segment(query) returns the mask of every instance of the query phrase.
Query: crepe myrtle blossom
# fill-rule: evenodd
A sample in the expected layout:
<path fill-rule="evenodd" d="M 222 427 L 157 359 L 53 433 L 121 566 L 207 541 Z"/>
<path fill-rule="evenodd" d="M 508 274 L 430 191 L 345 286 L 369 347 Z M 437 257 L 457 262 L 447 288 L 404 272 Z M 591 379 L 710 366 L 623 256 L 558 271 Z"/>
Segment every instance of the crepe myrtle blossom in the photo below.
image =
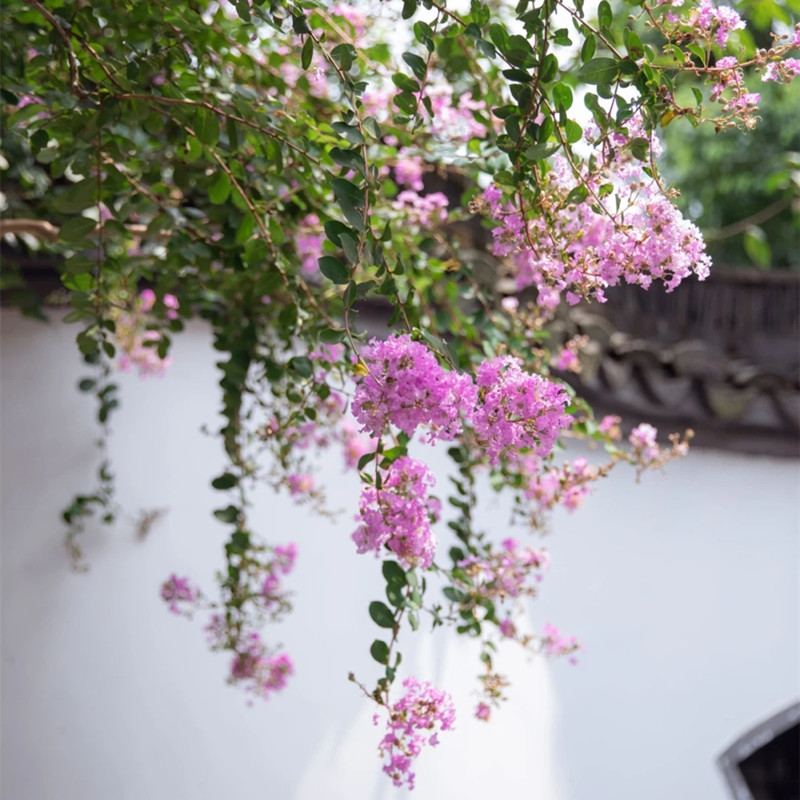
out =
<path fill-rule="evenodd" d="M 439 731 L 452 730 L 455 720 L 455 710 L 450 694 L 412 676 L 403 680 L 403 686 L 406 690 L 405 694 L 393 704 L 387 706 L 388 715 L 387 730 L 379 745 L 381 757 L 385 759 L 383 770 L 392 780 L 395 786 L 401 787 L 405 782 L 410 790 L 414 788 L 415 773 L 411 771 L 414 760 L 426 745 L 437 746 Z M 378 725 L 380 717 L 376 714 L 373 722 Z"/>
<path fill-rule="evenodd" d="M 547 655 L 554 656 L 571 655 L 569 660 L 571 664 L 577 664 L 577 659 L 574 654 L 584 648 L 580 644 L 575 636 L 564 636 L 560 633 L 559 629 L 547 622 L 543 627 L 542 632 L 542 651 Z"/>
<path fill-rule="evenodd" d="M 191 607 L 195 605 L 200 595 L 199 590 L 191 585 L 188 578 L 180 577 L 173 573 L 162 585 L 160 593 L 162 599 L 167 603 L 170 612 L 176 614 L 189 614 Z"/>
<path fill-rule="evenodd" d="M 652 462 L 657 460 L 660 454 L 660 448 L 656 441 L 657 429 L 651 425 L 646 423 L 642 423 L 631 431 L 629 437 L 629 441 L 633 448 L 636 457 L 645 462 Z"/>
<path fill-rule="evenodd" d="M 579 507 L 583 499 L 590 491 L 589 484 L 598 479 L 600 473 L 597 468 L 589 464 L 585 458 L 579 457 L 571 463 L 567 462 L 560 468 L 549 469 L 541 473 L 537 464 L 525 472 L 530 476 L 524 490 L 524 495 L 537 503 L 540 511 L 548 511 L 559 503 L 572 512 Z"/>
<path fill-rule="evenodd" d="M 762 77 L 763 82 L 773 81 L 790 83 L 800 72 L 800 59 L 796 58 L 787 58 L 781 62 L 770 62 L 767 66 Z"/>
<path fill-rule="evenodd" d="M 286 545 L 279 545 L 274 548 L 271 561 L 266 565 L 266 574 L 261 585 L 261 594 L 264 601 L 264 607 L 269 610 L 279 607 L 287 601 L 281 585 L 281 576 L 287 576 L 294 568 L 297 556 L 297 545 L 291 542 Z"/>
<path fill-rule="evenodd" d="M 550 557 L 546 549 L 520 548 L 519 542 L 511 537 L 503 540 L 501 549 L 493 550 L 483 557 L 469 556 L 456 564 L 467 575 L 466 580 L 455 579 L 460 587 L 475 597 L 504 600 L 509 597 L 514 598 L 525 595 L 534 595 L 536 590 L 528 581 L 532 577 L 535 582 L 540 582 L 542 578 L 541 573 L 549 567 Z M 513 623 L 505 624 L 501 623 L 501 632 L 505 636 L 513 632 Z"/>
<path fill-rule="evenodd" d="M 472 409 L 478 392 L 470 376 L 445 370 L 427 347 L 404 334 L 391 337 L 383 342 L 373 338 L 361 351 L 361 358 L 368 372 L 357 385 L 351 411 L 364 430 L 377 438 L 381 436 L 390 424 L 411 436 L 419 426 L 429 427 L 427 437 L 429 441 L 454 439 L 462 430 L 461 409 Z"/>
<path fill-rule="evenodd" d="M 404 190 L 398 194 L 392 204 L 394 209 L 403 215 L 405 223 L 423 228 L 429 228 L 444 222 L 447 218 L 447 210 L 449 202 L 446 196 L 440 192 L 435 192 L 423 195 L 413 190 Z"/>
<path fill-rule="evenodd" d="M 490 184 L 469 208 L 485 214 L 497 224 L 492 230 L 494 255 L 506 260 L 520 290 L 535 285 L 538 306 L 551 314 L 564 297 L 571 306 L 588 296 L 604 303 L 606 288 L 626 281 L 646 289 L 656 280 L 661 280 L 670 292 L 693 273 L 702 281 L 707 277 L 711 263 L 698 227 L 683 217 L 652 176 L 646 173 L 647 166 L 632 155 L 630 144 L 634 139 L 647 139 L 652 155 L 658 155 L 658 142 L 649 136 L 640 117 L 627 121 L 627 132 L 610 134 L 606 147 L 599 131 L 590 124 L 586 126 L 586 140 L 595 150 L 596 167 L 590 174 L 586 168 L 577 176 L 567 159 L 556 155 L 545 179 L 548 214 L 522 213 L 517 194 L 506 196 L 500 187 Z M 579 186 L 594 191 L 597 201 L 575 205 L 567 199 Z M 718 76 L 735 75 L 735 71 L 718 70 Z M 738 95 L 728 102 L 745 101 Z"/>
<path fill-rule="evenodd" d="M 481 701 L 476 707 L 475 716 L 478 720 L 485 721 L 489 721 L 491 713 L 491 709 L 489 705 Z"/>
<path fill-rule="evenodd" d="M 153 289 L 144 289 L 134 302 L 130 311 L 119 314 L 114 320 L 114 341 L 120 352 L 118 366 L 124 373 L 135 367 L 141 377 L 164 375 L 172 360 L 169 356 L 161 357 L 158 352 L 157 342 L 161 339 L 161 333 L 150 326 L 157 324 L 152 314 L 157 298 Z M 177 318 L 178 300 L 174 295 L 165 294 L 161 301 L 166 309 L 165 317 L 171 320 Z"/>
<path fill-rule="evenodd" d="M 525 372 L 520 359 L 510 356 L 502 356 L 483 362 L 477 369 L 477 380 L 480 398 L 473 415 L 474 430 L 492 465 L 496 465 L 503 454 L 531 448 L 539 457 L 546 457 L 551 453 L 560 431 L 569 426 L 573 419 L 565 410 L 569 402 L 569 397 L 562 387 L 538 375 Z"/>
<path fill-rule="evenodd" d="M 598 424 L 598 430 L 614 440 L 619 440 L 622 436 L 620 427 L 621 419 L 618 415 L 607 415 L 602 418 Z"/>
<path fill-rule="evenodd" d="M 513 622 L 508 616 L 502 620 L 498 626 L 503 637 L 513 639 L 516 635 L 516 627 Z"/>
<path fill-rule="evenodd" d="M 381 489 L 368 485 L 364 487 L 359 501 L 358 528 L 351 536 L 360 554 L 372 551 L 379 556 L 384 545 L 393 552 L 407 569 L 418 567 L 425 568 L 431 565 L 436 550 L 436 539 L 431 526 L 431 520 L 437 521 L 440 511 L 440 502 L 428 496 L 428 490 L 436 482 L 425 464 L 406 456 L 392 463 L 383 476 Z"/>
<path fill-rule="evenodd" d="M 271 656 L 267 655 L 267 649 L 257 632 L 253 632 L 247 636 L 243 647 L 235 653 L 230 666 L 229 681 L 234 684 L 243 684 L 246 691 L 266 700 L 273 694 L 286 686 L 290 676 L 294 674 L 294 665 L 288 654 L 284 652 Z"/>
<path fill-rule="evenodd" d="M 291 474 L 287 477 L 288 483 L 289 491 L 292 496 L 299 496 L 311 494 L 314 489 L 314 479 L 312 475 L 304 473 L 298 474 Z"/>

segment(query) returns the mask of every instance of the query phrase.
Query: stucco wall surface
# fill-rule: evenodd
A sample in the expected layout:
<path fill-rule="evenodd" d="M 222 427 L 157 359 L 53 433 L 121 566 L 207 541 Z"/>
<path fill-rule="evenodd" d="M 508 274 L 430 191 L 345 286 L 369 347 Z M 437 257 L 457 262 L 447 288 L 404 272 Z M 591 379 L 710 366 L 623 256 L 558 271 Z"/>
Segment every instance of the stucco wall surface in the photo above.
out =
<path fill-rule="evenodd" d="M 2 795 L 6 800 L 348 799 L 403 797 L 379 771 L 373 710 L 346 676 L 351 670 L 369 684 L 378 676 L 367 650 L 377 632 L 365 609 L 383 593 L 378 565 L 370 556 L 358 556 L 349 537 L 359 487 L 334 456 L 321 461 L 335 505 L 347 509 L 335 523 L 319 518 L 266 490 L 257 493 L 253 526 L 276 541 L 297 540 L 301 556 L 294 576 L 295 612 L 272 633 L 291 652 L 298 672 L 284 694 L 250 708 L 242 694 L 224 684 L 228 658 L 207 652 L 200 618 L 189 623 L 167 613 L 157 593 L 169 573 L 188 574 L 211 591 L 226 532 L 209 513 L 220 501 L 208 484 L 223 464 L 220 445 L 198 429 L 216 424 L 215 357 L 207 330 L 195 324 L 175 342 L 173 367 L 164 379 L 121 378 L 123 407 L 115 418 L 111 452 L 124 516 L 111 531 L 88 530 L 83 543 L 91 568 L 85 575 L 69 572 L 58 514 L 71 495 L 91 487 L 95 458 L 91 401 L 73 389 L 85 372 L 74 349 L 74 329 L 31 322 L 7 311 L 3 314 L 0 365 L 2 460 Z M 493 797 L 556 800 L 724 800 L 728 796 L 713 760 L 736 736 L 800 696 L 798 463 L 698 451 L 637 485 L 631 471 L 612 475 L 576 514 L 555 514 L 546 541 L 554 563 L 528 613 L 532 629 L 550 620 L 585 643 L 579 665 L 530 658 L 507 647 L 497 665 L 511 680 L 510 701 L 488 726 L 472 719 L 479 666 L 473 644 L 420 633 L 406 637 L 404 667 L 452 691 L 460 711 L 456 730 L 419 759 L 416 800 Z M 479 511 L 484 524 L 501 539 L 508 535 L 508 505 L 491 498 Z M 135 536 L 136 513 L 149 508 L 169 509 L 143 542 Z M 428 450 L 444 484 L 445 457 Z"/>

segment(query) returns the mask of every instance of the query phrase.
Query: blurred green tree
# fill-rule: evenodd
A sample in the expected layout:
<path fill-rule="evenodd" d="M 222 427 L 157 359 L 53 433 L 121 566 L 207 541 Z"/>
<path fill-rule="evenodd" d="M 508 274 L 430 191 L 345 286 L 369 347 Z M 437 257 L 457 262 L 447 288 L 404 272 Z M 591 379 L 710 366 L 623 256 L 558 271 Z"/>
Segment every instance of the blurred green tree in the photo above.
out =
<path fill-rule="evenodd" d="M 662 130 L 664 145 L 663 170 L 669 181 L 680 187 L 681 195 L 676 205 L 702 229 L 710 255 L 716 265 L 800 270 L 800 87 L 799 83 L 779 88 L 773 83 L 754 80 L 748 88 L 761 94 L 758 125 L 743 136 L 731 130 L 717 134 L 708 125 L 692 129 L 684 125 L 670 125 Z M 734 5 L 752 25 L 740 33 L 742 47 L 748 50 L 769 47 L 772 27 L 783 24 L 790 26 L 800 11 L 798 0 L 777 3 L 772 0 L 749 0 Z"/>

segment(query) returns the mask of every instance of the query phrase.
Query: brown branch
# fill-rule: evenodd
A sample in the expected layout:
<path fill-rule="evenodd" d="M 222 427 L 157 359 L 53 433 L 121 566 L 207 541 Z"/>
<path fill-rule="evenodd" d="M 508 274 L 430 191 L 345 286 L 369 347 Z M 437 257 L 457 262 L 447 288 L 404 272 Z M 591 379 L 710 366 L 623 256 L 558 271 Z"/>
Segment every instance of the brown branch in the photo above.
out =
<path fill-rule="evenodd" d="M 768 206 L 753 214 L 736 222 L 722 228 L 707 230 L 704 237 L 709 240 L 721 240 L 745 232 L 749 227 L 760 224 L 771 219 L 790 205 L 790 201 L 784 198 L 776 201 Z"/>
<path fill-rule="evenodd" d="M 10 234 L 16 235 L 25 234 L 29 235 L 41 240 L 52 242 L 57 242 L 59 235 L 59 228 L 44 220 L 22 218 L 24 219 L 0 219 L 0 237 Z"/>
<path fill-rule="evenodd" d="M 26 0 L 28 5 L 39 12 L 50 24 L 56 31 L 65 44 L 66 48 L 69 65 L 70 79 L 70 92 L 80 99 L 86 96 L 80 86 L 78 64 L 71 43 L 70 36 L 56 18 L 46 7 L 36 0 Z"/>

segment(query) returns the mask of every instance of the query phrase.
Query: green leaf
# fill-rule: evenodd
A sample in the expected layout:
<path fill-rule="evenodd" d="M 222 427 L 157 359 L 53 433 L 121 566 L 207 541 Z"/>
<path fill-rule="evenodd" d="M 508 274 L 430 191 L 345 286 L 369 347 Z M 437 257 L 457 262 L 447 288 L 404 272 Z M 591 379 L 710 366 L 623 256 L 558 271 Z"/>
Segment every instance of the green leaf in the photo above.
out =
<path fill-rule="evenodd" d="M 211 483 L 212 487 L 217 490 L 227 490 L 232 488 L 238 484 L 238 477 L 231 473 L 227 472 L 214 479 Z"/>
<path fill-rule="evenodd" d="M 292 14 L 292 28 L 295 33 L 300 34 L 306 34 L 310 33 L 307 21 L 306 16 L 302 14 Z"/>
<path fill-rule="evenodd" d="M 244 214 L 237 227 L 235 237 L 236 244 L 242 245 L 249 241 L 255 229 L 255 218 L 249 211 Z"/>
<path fill-rule="evenodd" d="M 582 137 L 583 131 L 580 125 L 576 122 L 568 118 L 565 125 L 565 129 L 567 141 L 571 144 L 578 142 Z"/>
<path fill-rule="evenodd" d="M 319 341 L 328 344 L 336 344 L 342 342 L 346 337 L 346 331 L 330 328 L 321 330 L 318 336 Z"/>
<path fill-rule="evenodd" d="M 193 122 L 193 129 L 199 141 L 208 146 L 215 146 L 219 138 L 220 128 L 218 118 L 214 112 L 204 108 L 198 108 L 195 114 Z"/>
<path fill-rule="evenodd" d="M 343 72 L 348 72 L 351 68 L 357 54 L 355 48 L 349 44 L 340 44 L 332 49 L 331 54 L 333 58 L 339 65 Z"/>
<path fill-rule="evenodd" d="M 239 509 L 232 505 L 230 505 L 224 508 L 214 510 L 213 515 L 222 522 L 227 523 L 233 523 L 237 521 L 239 514 Z"/>
<path fill-rule="evenodd" d="M 422 58 L 415 54 L 408 52 L 404 52 L 402 58 L 411 69 L 413 73 L 420 81 L 424 80 L 427 70 L 427 64 Z"/>
<path fill-rule="evenodd" d="M 384 641 L 375 639 L 370 648 L 370 652 L 373 658 L 379 663 L 383 665 L 388 664 L 389 656 L 389 647 Z"/>
<path fill-rule="evenodd" d="M 357 207 L 361 208 L 364 204 L 364 191 L 347 179 L 341 178 L 334 178 L 331 183 L 335 198 L 340 202 L 344 199 L 348 199 Z"/>
<path fill-rule="evenodd" d="M 601 1 L 598 7 L 598 21 L 601 28 L 609 28 L 613 21 L 613 13 L 608 0 L 601 0 Z"/>
<path fill-rule="evenodd" d="M 615 59 L 602 57 L 589 60 L 581 66 L 578 72 L 578 79 L 590 84 L 607 84 L 614 80 L 619 71 L 619 64 Z"/>
<path fill-rule="evenodd" d="M 553 86 L 552 91 L 553 99 L 558 109 L 561 110 L 566 111 L 570 109 L 573 103 L 573 94 L 569 86 L 563 83 L 558 83 Z"/>
<path fill-rule="evenodd" d="M 336 147 L 331 149 L 329 154 L 335 163 L 348 169 L 356 171 L 364 172 L 364 161 L 362 153 L 359 149 L 343 149 Z"/>
<path fill-rule="evenodd" d="M 397 608 L 400 608 L 404 606 L 406 601 L 402 591 L 403 587 L 396 583 L 388 583 L 386 587 L 386 594 L 390 603 Z"/>
<path fill-rule="evenodd" d="M 387 605 L 380 601 L 374 601 L 369 604 L 369 614 L 372 620 L 379 626 L 384 628 L 393 629 L 395 625 L 394 615 Z"/>
<path fill-rule="evenodd" d="M 743 238 L 743 245 L 746 253 L 751 260 L 759 267 L 763 269 L 769 267 L 772 259 L 772 251 L 764 231 L 760 226 L 751 225 L 745 232 Z"/>
<path fill-rule="evenodd" d="M 382 136 L 381 130 L 376 120 L 372 117 L 367 117 L 362 121 L 362 126 L 371 136 L 377 140 L 380 140 Z"/>
<path fill-rule="evenodd" d="M 556 56 L 551 53 L 546 55 L 541 67 L 540 80 L 545 83 L 549 83 L 555 79 L 558 73 L 559 64 Z"/>
<path fill-rule="evenodd" d="M 357 126 L 353 126 L 342 122 L 332 122 L 332 128 L 343 138 L 354 145 L 360 145 L 365 143 L 365 140 Z"/>
<path fill-rule="evenodd" d="M 97 224 L 94 220 L 83 217 L 75 217 L 66 221 L 61 227 L 59 231 L 59 239 L 64 242 L 70 244 L 85 243 L 87 236 L 95 230 Z"/>
<path fill-rule="evenodd" d="M 373 461 L 376 455 L 375 452 L 371 452 L 364 455 L 359 459 L 358 463 L 357 468 L 359 472 L 363 470 L 371 461 Z"/>
<path fill-rule="evenodd" d="M 309 35 L 304 42 L 301 54 L 301 63 L 303 70 L 307 70 L 311 63 L 313 56 L 313 41 Z"/>
<path fill-rule="evenodd" d="M 227 556 L 234 555 L 239 555 L 245 553 L 250 546 L 250 536 L 248 532 L 241 530 L 235 530 L 225 548 Z M 238 580 L 238 571 L 235 575 L 235 580 Z"/>
<path fill-rule="evenodd" d="M 351 228 L 348 227 L 338 220 L 329 220 L 324 223 L 324 229 L 327 237 L 332 243 L 338 247 L 341 247 L 341 238 L 342 234 L 348 235 L 352 238 L 357 238 Z"/>
<path fill-rule="evenodd" d="M 360 256 L 358 250 L 358 241 L 348 233 L 342 232 L 339 236 L 340 243 L 342 248 L 349 263 L 353 265 L 359 264 Z"/>
<path fill-rule="evenodd" d="M 312 376 L 313 372 L 313 365 L 310 359 L 305 356 L 296 356 L 289 359 L 288 365 L 291 371 L 292 371 L 302 378 L 308 378 Z"/>
<path fill-rule="evenodd" d="M 95 206 L 97 202 L 98 188 L 98 184 L 96 179 L 86 179 L 70 186 L 68 190 L 59 195 L 53 200 L 52 204 L 55 209 L 60 212 L 71 213 L 81 211 L 91 206 Z"/>
<path fill-rule="evenodd" d="M 345 218 L 349 224 L 359 232 L 362 233 L 367 229 L 362 210 L 354 204 L 350 198 L 345 197 L 339 200 L 339 205 Z"/>
<path fill-rule="evenodd" d="M 405 92 L 414 93 L 421 91 L 420 85 L 416 80 L 405 74 L 399 72 L 392 75 L 392 82 L 400 89 Z"/>
<path fill-rule="evenodd" d="M 228 140 L 228 149 L 232 152 L 236 152 L 239 147 L 239 142 L 238 131 L 236 123 L 233 119 L 229 118 L 226 121 L 226 129 Z"/>
<path fill-rule="evenodd" d="M 581 49 L 581 61 L 585 63 L 589 61 L 593 56 L 596 50 L 596 41 L 593 34 L 588 34 Z"/>
<path fill-rule="evenodd" d="M 342 285 L 347 283 L 350 278 L 350 270 L 340 260 L 332 256 L 323 256 L 318 259 L 320 270 L 324 276 L 336 284 Z"/>
<path fill-rule="evenodd" d="M 384 577 L 388 582 L 392 582 L 404 586 L 407 584 L 406 573 L 398 563 L 391 560 L 383 561 L 382 569 L 382 573 Z"/>
<path fill-rule="evenodd" d="M 643 161 L 648 161 L 650 150 L 650 144 L 647 138 L 641 137 L 636 137 L 629 142 L 629 149 L 636 159 Z"/>
<path fill-rule="evenodd" d="M 578 185 L 569 193 L 566 199 L 566 204 L 579 204 L 585 201 L 588 196 L 588 188 L 584 185 Z"/>
<path fill-rule="evenodd" d="M 346 307 L 351 307 L 357 296 L 357 286 L 356 282 L 351 280 L 348 285 L 343 295 L 343 301 Z"/>
<path fill-rule="evenodd" d="M 209 188 L 208 193 L 209 201 L 215 205 L 223 205 L 229 196 L 231 191 L 231 182 L 227 173 L 221 170 L 213 184 Z"/>

